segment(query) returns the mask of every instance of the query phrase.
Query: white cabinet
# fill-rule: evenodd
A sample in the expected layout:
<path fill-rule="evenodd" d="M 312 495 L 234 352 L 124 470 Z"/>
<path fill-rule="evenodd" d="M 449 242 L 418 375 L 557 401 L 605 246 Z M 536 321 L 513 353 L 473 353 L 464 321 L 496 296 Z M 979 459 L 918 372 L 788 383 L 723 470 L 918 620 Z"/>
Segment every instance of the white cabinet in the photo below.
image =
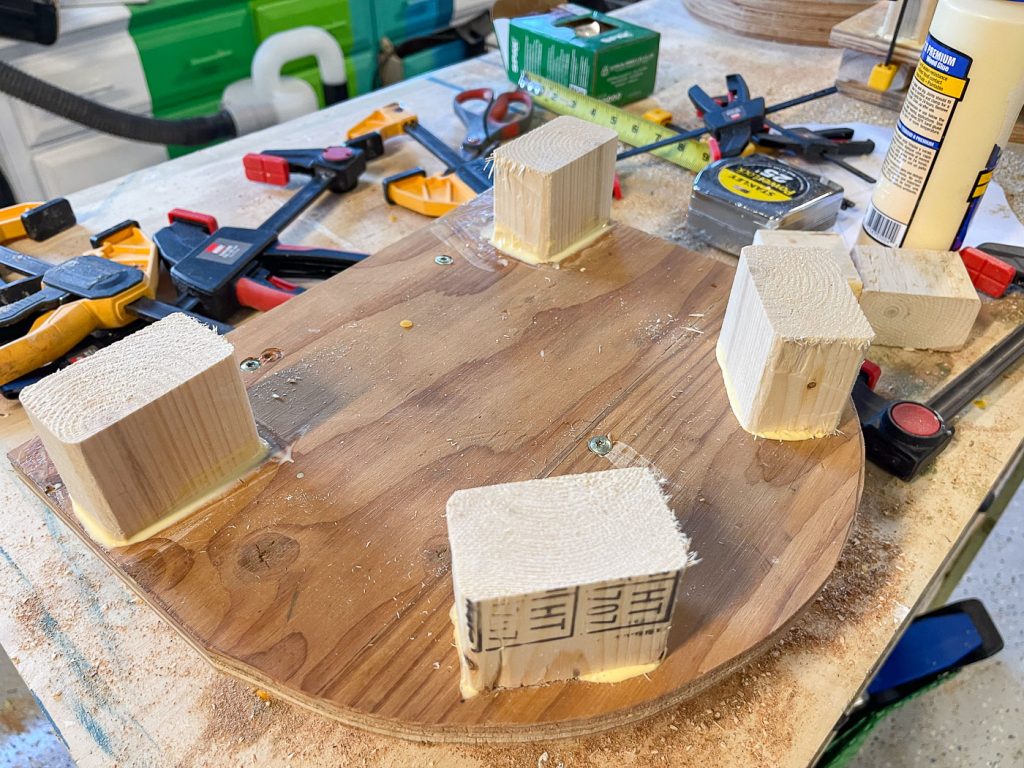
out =
<path fill-rule="evenodd" d="M 19 201 L 42 200 L 65 194 L 168 159 L 165 147 L 159 145 L 139 143 L 101 134 L 0 93 L 0 166 Z M 0 59 L 46 82 L 111 107 L 140 114 L 151 114 L 151 102 L 139 55 L 128 30 L 129 12 L 123 5 L 91 8 L 68 9 L 61 12 L 61 37 L 53 47 L 14 41 L 0 42 Z"/>

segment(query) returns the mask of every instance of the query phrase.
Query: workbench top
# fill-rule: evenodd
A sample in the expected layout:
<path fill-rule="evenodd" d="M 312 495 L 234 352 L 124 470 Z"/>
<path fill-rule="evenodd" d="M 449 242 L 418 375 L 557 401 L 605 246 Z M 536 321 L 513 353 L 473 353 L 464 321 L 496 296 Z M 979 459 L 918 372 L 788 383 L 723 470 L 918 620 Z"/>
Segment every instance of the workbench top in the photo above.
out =
<path fill-rule="evenodd" d="M 213 669 L 136 597 L 21 484 L 5 461 L 0 478 L 0 641 L 59 728 L 79 765 L 217 765 L 548 766 L 564 765 L 799 766 L 809 764 L 915 608 L 925 603 L 960 542 L 977 520 L 976 511 L 1024 435 L 1024 373 L 1018 371 L 1005 378 L 959 421 L 956 439 L 931 470 L 912 484 L 898 482 L 869 465 L 861 513 L 839 568 L 817 601 L 768 654 L 688 703 L 630 727 L 583 739 L 508 746 L 422 745 L 364 733 L 265 697 Z M 71 196 L 82 227 L 33 252 L 67 256 L 81 249 L 85 230 L 97 231 L 125 218 L 135 218 L 150 232 L 163 225 L 167 209 L 185 207 L 216 215 L 221 224 L 254 224 L 273 211 L 292 192 L 245 182 L 239 160 L 244 153 L 267 148 L 315 147 L 343 141 L 346 129 L 381 104 L 399 99 L 419 115 L 421 123 L 454 145 L 462 131 L 448 105 L 457 89 L 486 84 L 507 88 L 499 60 L 492 54 L 289 123 L 158 166 Z M 678 0 L 647 0 L 622 15 L 663 32 L 656 97 L 636 108 L 660 105 L 689 117 L 686 89 L 695 81 L 712 90 L 731 72 L 744 73 L 753 91 L 771 103 L 833 84 L 840 51 L 778 45 L 745 39 L 703 26 L 686 14 Z M 391 141 L 388 156 L 374 162 L 357 192 L 327 198 L 284 233 L 286 242 L 376 251 L 430 223 L 383 201 L 379 179 L 417 165 L 436 171 L 438 163 L 407 138 Z M 873 350 L 886 372 L 879 387 L 882 394 L 921 398 L 961 370 L 1024 317 L 1024 301 L 1012 298 L 985 302 L 968 349 L 954 354 Z M 614 218 L 695 249 L 684 228 L 692 174 L 648 156 L 624 161 L 618 168 L 626 198 L 613 207 Z M 786 113 L 786 122 L 870 122 L 890 126 L 893 113 L 836 96 Z M 19 405 L 0 404 L 0 442 L 5 453 L 32 434 Z M 996 177 L 1004 184 L 1013 210 L 1022 212 L 1021 151 L 1012 147 Z"/>

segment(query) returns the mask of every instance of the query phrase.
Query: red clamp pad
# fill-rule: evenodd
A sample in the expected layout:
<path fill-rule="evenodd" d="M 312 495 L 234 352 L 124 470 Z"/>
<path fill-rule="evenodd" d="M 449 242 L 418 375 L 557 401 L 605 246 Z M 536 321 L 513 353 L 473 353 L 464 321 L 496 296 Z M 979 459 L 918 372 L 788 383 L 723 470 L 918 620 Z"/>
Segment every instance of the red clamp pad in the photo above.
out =
<path fill-rule="evenodd" d="M 921 404 L 913 402 L 901 402 L 892 406 L 890 413 L 893 422 L 907 433 L 919 437 L 931 437 L 939 433 L 942 425 L 936 414 L 929 408 Z"/>
<path fill-rule="evenodd" d="M 719 143 L 715 138 L 708 136 L 707 142 L 711 155 L 711 160 L 714 162 L 722 159 L 722 155 Z"/>
<path fill-rule="evenodd" d="M 274 185 L 283 186 L 289 182 L 290 174 L 287 160 L 280 157 L 255 153 L 248 153 L 243 159 L 246 178 L 250 180 Z"/>
<path fill-rule="evenodd" d="M 1017 272 L 1013 266 L 976 248 L 970 247 L 961 249 L 960 254 L 972 282 L 977 290 L 995 298 L 1003 297 L 1010 284 L 1014 282 Z"/>
<path fill-rule="evenodd" d="M 615 173 L 613 184 L 613 198 L 616 200 L 621 200 L 623 197 L 619 176 Z"/>
<path fill-rule="evenodd" d="M 333 146 L 325 149 L 322 154 L 324 161 L 337 163 L 344 162 L 352 158 L 354 154 L 353 150 L 347 147 Z"/>
<path fill-rule="evenodd" d="M 168 212 L 168 220 L 172 224 L 178 221 L 183 221 L 199 225 L 204 228 L 207 233 L 211 234 L 219 228 L 216 218 L 211 215 L 180 208 L 175 208 Z"/>
<path fill-rule="evenodd" d="M 279 278 L 270 277 L 270 286 L 249 278 L 241 278 L 235 285 L 236 297 L 240 305 L 261 311 L 268 311 L 284 303 L 294 297 L 300 291 L 297 286 Z"/>
<path fill-rule="evenodd" d="M 864 360 L 861 367 L 860 372 L 864 374 L 867 378 L 866 382 L 869 389 L 874 390 L 877 383 L 881 376 L 881 369 L 879 365 L 869 360 Z"/>

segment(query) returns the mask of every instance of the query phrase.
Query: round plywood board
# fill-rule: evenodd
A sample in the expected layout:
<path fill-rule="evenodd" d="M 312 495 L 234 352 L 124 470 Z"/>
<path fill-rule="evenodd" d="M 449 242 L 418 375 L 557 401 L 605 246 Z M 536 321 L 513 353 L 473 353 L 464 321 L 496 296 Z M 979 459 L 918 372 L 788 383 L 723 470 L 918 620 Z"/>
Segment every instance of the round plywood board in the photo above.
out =
<path fill-rule="evenodd" d="M 739 427 L 729 408 L 713 351 L 733 276 L 733 268 L 621 225 L 561 269 L 535 268 L 497 258 L 478 243 L 464 255 L 430 233 L 419 233 L 230 334 L 240 359 L 266 352 L 261 370 L 245 376 L 260 427 L 288 452 L 284 463 L 270 463 L 234 493 L 142 544 L 109 550 L 88 542 L 103 560 L 213 664 L 280 697 L 351 724 L 402 737 L 440 741 L 527 740 L 587 733 L 633 721 L 687 698 L 759 652 L 812 600 L 829 576 L 853 522 L 862 486 L 863 451 L 858 422 L 851 407 L 837 436 L 789 444 L 755 439 Z M 453 602 L 444 511 L 447 498 L 459 488 L 648 463 L 668 479 L 669 502 L 703 561 L 685 575 L 678 595 L 668 657 L 653 674 L 611 685 L 575 681 L 459 699 L 457 655 L 448 614 Z M 18 471 L 83 539 L 55 470 L 36 440 L 11 454 Z M 610 434 L 615 449 L 604 458 L 588 450 L 589 437 Z M 450 266 L 434 262 L 442 252 L 456 257 Z"/>

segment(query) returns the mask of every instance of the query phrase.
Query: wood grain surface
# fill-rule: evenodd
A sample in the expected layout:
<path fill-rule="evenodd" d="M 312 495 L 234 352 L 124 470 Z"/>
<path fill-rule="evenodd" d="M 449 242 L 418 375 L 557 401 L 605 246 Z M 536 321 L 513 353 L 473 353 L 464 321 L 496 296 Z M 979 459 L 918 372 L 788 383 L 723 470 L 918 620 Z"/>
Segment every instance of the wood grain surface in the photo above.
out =
<path fill-rule="evenodd" d="M 425 740 L 524 740 L 590 732 L 639 719 L 697 692 L 756 653 L 814 597 L 834 567 L 855 517 L 865 469 L 859 428 L 851 408 L 837 437 L 787 444 L 753 439 L 740 428 L 729 409 L 713 351 L 734 269 L 622 225 L 558 269 L 532 268 L 477 247 L 470 261 L 428 231 L 406 239 L 231 334 L 239 358 L 262 355 L 267 362 L 248 387 L 257 420 L 268 435 L 287 448 L 287 462 L 267 465 L 245 488 L 146 542 L 122 549 L 92 548 L 215 665 L 297 703 L 367 729 Z M 449 610 L 453 602 L 444 516 L 445 501 L 458 488 L 610 468 L 650 463 L 669 480 L 670 504 L 704 561 L 689 574 L 677 604 L 668 658 L 652 675 L 613 685 L 573 683 L 506 691 L 461 702 Z M 66 492 L 37 440 L 12 452 L 14 466 L 65 522 L 81 533 L 70 513 Z M 589 436 L 610 434 L 615 450 L 602 458 L 586 449 Z M 440 252 L 456 256 L 449 267 L 434 262 Z"/>
<path fill-rule="evenodd" d="M 863 0 L 681 0 L 689 12 L 704 22 L 744 36 L 780 42 L 807 45 L 826 45 L 833 26 L 872 5 Z"/>

